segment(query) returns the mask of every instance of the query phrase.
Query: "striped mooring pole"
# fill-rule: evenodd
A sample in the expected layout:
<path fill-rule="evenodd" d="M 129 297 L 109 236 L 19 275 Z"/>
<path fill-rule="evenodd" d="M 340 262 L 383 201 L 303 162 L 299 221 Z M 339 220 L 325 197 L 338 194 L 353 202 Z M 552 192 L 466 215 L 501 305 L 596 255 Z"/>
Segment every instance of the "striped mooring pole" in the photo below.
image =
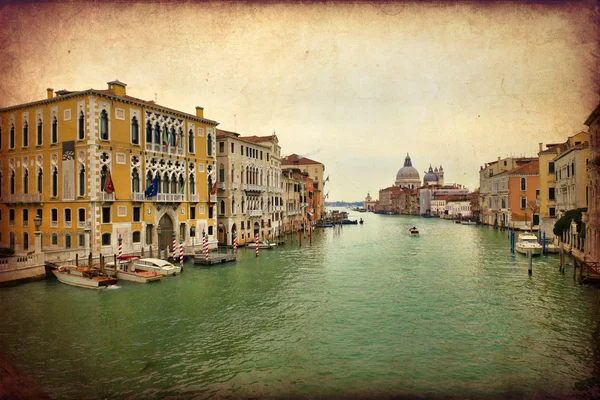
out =
<path fill-rule="evenodd" d="M 205 256 L 205 260 L 208 261 L 208 242 L 207 237 L 203 231 L 203 251 Z"/>
<path fill-rule="evenodd" d="M 233 254 L 236 255 L 237 253 L 237 236 L 235 231 L 233 234 Z"/>
<path fill-rule="evenodd" d="M 183 240 L 180 236 L 179 254 L 180 262 L 180 266 L 182 272 L 183 270 Z"/>
<path fill-rule="evenodd" d="M 172 254 L 173 260 L 176 260 L 177 256 L 177 249 L 176 234 L 174 231 L 172 235 L 173 243 L 173 252 Z"/>
<path fill-rule="evenodd" d="M 118 257 L 120 258 L 122 255 L 122 239 L 121 235 L 119 235 L 118 240 Z"/>
<path fill-rule="evenodd" d="M 255 252 L 257 258 L 259 255 L 259 237 L 258 232 L 255 236 L 255 247 L 256 245 Z"/>

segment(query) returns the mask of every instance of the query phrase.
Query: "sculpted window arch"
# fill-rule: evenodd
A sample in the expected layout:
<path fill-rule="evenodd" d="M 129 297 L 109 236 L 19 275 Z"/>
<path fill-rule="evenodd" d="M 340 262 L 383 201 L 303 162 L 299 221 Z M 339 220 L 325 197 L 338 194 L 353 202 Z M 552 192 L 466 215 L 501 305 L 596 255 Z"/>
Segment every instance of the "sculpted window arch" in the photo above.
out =
<path fill-rule="evenodd" d="M 28 147 L 29 135 L 28 123 L 25 120 L 23 127 L 23 134 L 22 143 L 23 147 Z"/>
<path fill-rule="evenodd" d="M 43 141 L 43 124 L 42 119 L 38 119 L 37 130 L 37 139 L 36 144 L 38 145 L 42 145 Z"/>
<path fill-rule="evenodd" d="M 51 133 L 52 133 L 51 138 L 51 143 L 55 144 L 56 143 L 58 142 L 58 125 L 57 118 L 55 115 L 52 120 L 52 124 Z"/>
<path fill-rule="evenodd" d="M 191 195 L 196 194 L 195 181 L 194 174 L 190 174 L 189 179 L 189 190 Z"/>
<path fill-rule="evenodd" d="M 38 168 L 37 177 L 37 193 L 42 193 L 43 185 L 43 172 L 41 168 L 42 167 Z"/>
<path fill-rule="evenodd" d="M 24 169 L 23 174 L 23 194 L 28 194 L 29 190 L 29 174 L 28 169 Z"/>
<path fill-rule="evenodd" d="M 85 136 L 85 123 L 83 110 L 79 112 L 78 125 L 78 138 L 79 140 L 83 140 Z"/>
<path fill-rule="evenodd" d="M 154 144 L 160 144 L 160 126 L 158 122 L 156 122 L 154 128 Z"/>
<path fill-rule="evenodd" d="M 86 173 L 84 165 L 83 164 L 80 166 L 78 178 L 79 177 L 78 181 L 79 191 L 79 196 L 85 196 L 85 173 Z"/>
<path fill-rule="evenodd" d="M 137 117 L 134 116 L 131 121 L 131 138 L 132 144 L 139 144 L 139 127 Z"/>
<path fill-rule="evenodd" d="M 212 156 L 213 153 L 212 150 L 213 145 L 212 140 L 212 134 L 208 134 L 207 137 L 207 154 L 208 156 Z"/>
<path fill-rule="evenodd" d="M 140 193 L 140 179 L 138 170 L 137 169 L 133 169 L 132 174 L 132 192 L 135 193 Z"/>
<path fill-rule="evenodd" d="M 56 166 L 54 166 L 52 170 L 51 185 L 51 196 L 54 197 L 58 197 L 58 170 Z"/>
<path fill-rule="evenodd" d="M 146 143 L 152 143 L 152 126 L 150 121 L 148 120 L 146 124 Z"/>
<path fill-rule="evenodd" d="M 194 138 L 194 134 L 193 129 L 190 129 L 188 133 L 188 152 L 190 153 L 194 153 L 194 142 L 195 144 Z"/>
<path fill-rule="evenodd" d="M 11 126 L 9 132 L 9 147 L 10 149 L 14 149 L 15 145 L 15 131 L 14 124 L 11 124 Z"/>

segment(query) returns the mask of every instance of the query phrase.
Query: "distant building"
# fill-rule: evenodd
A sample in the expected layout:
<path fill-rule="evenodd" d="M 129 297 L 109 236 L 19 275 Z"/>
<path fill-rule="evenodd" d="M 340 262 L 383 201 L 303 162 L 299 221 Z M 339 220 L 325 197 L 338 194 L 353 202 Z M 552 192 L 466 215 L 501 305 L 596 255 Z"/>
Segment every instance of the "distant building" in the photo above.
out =
<path fill-rule="evenodd" d="M 374 211 L 375 207 L 377 202 L 372 199 L 370 195 L 370 193 L 368 193 L 363 204 L 363 209 L 367 210 L 368 211 Z"/>
<path fill-rule="evenodd" d="M 432 169 L 432 167 L 430 164 L 428 172 L 425 173 L 423 181 L 423 186 L 433 186 L 437 185 L 442 186 L 444 185 L 444 172 L 442 166 L 438 168 Z"/>
<path fill-rule="evenodd" d="M 325 168 L 324 164 L 296 154 L 292 154 L 281 158 L 281 170 L 296 168 L 304 172 L 306 172 L 313 182 L 313 192 L 312 207 L 314 211 L 313 215 L 309 215 L 312 221 L 320 220 L 324 214 L 324 203 L 326 195 L 323 192 L 325 183 L 328 180 L 323 178 Z"/>
<path fill-rule="evenodd" d="M 589 128 L 589 158 L 587 170 L 588 174 L 588 191 L 589 201 L 588 210 L 583 219 L 586 224 L 585 253 L 586 260 L 592 262 L 600 262 L 600 104 L 596 108 L 587 119 L 585 123 Z"/>
<path fill-rule="evenodd" d="M 419 214 L 424 215 L 438 215 L 440 213 L 434 214 L 432 202 L 437 196 L 452 195 L 467 195 L 470 191 L 459 184 L 452 184 L 454 185 L 436 186 L 424 186 L 419 189 Z M 437 202 L 435 208 L 437 209 Z"/>
<path fill-rule="evenodd" d="M 561 217 L 566 211 L 581 208 L 587 207 L 588 203 L 588 190 L 587 167 L 589 156 L 589 134 L 586 132 L 581 132 L 567 139 L 560 152 L 554 159 L 556 196 L 556 204 L 558 211 L 557 216 Z"/>
<path fill-rule="evenodd" d="M 560 152 L 561 144 L 547 144 L 545 149 L 542 148 L 542 143 L 540 143 L 538 155 L 539 161 L 539 174 L 540 178 L 538 199 L 539 203 L 540 231 L 546 232 L 547 237 L 551 238 L 554 236 L 552 232 L 557 219 L 556 190 L 556 185 L 555 164 L 554 160 Z"/>

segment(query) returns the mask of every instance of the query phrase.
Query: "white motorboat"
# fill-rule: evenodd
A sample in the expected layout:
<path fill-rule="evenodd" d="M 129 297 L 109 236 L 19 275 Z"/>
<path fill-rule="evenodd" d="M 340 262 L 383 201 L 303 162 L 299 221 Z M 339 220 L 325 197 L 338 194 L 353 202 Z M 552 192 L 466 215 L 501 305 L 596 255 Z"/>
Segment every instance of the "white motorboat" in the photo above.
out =
<path fill-rule="evenodd" d="M 277 246 L 277 244 L 273 242 L 259 242 L 258 244 L 258 248 L 261 249 L 272 249 Z M 253 243 L 249 243 L 248 242 L 247 247 L 252 248 L 256 248 L 256 244 L 254 241 Z"/>
<path fill-rule="evenodd" d="M 517 243 L 515 245 L 515 250 L 520 253 L 527 255 L 531 251 L 532 255 L 540 255 L 542 251 L 542 245 L 538 243 L 538 239 L 536 235 L 526 232 L 528 233 L 523 233 L 519 234 Z"/>
<path fill-rule="evenodd" d="M 181 273 L 181 267 L 173 264 L 167 261 L 155 258 L 141 258 L 133 262 L 133 269 L 138 270 L 156 272 L 164 276 L 174 276 Z"/>
<path fill-rule="evenodd" d="M 467 220 L 462 220 L 461 223 L 463 225 L 476 225 L 477 223 L 475 221 Z"/>
<path fill-rule="evenodd" d="M 66 266 L 61 266 L 52 271 L 59 281 L 69 285 L 93 289 L 102 289 L 117 283 L 117 278 L 110 277 L 99 269 L 95 268 L 79 267 L 72 265 L 64 265 Z"/>
<path fill-rule="evenodd" d="M 117 273 L 117 279 L 143 283 L 147 283 L 160 280 L 162 276 L 159 272 L 136 269 L 135 264 L 139 259 L 139 257 L 129 256 L 123 256 L 117 259 L 118 268 Z M 110 262 L 105 264 L 105 269 L 114 273 L 114 262 Z"/>
<path fill-rule="evenodd" d="M 418 229 L 415 227 L 409 229 L 409 235 L 412 236 L 416 237 L 420 236 Z"/>

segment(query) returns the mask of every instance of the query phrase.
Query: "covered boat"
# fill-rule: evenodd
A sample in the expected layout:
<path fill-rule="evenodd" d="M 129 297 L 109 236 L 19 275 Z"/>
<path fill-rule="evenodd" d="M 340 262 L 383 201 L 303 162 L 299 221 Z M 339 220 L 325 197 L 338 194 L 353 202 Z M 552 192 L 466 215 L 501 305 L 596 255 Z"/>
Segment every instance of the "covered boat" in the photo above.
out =
<path fill-rule="evenodd" d="M 159 272 L 137 269 L 135 263 L 141 258 L 137 256 L 122 256 L 117 258 L 118 269 L 117 270 L 117 278 L 123 280 L 142 283 L 146 283 L 158 281 L 163 277 Z M 106 269 L 114 272 L 114 262 L 110 262 L 105 265 Z"/>
<path fill-rule="evenodd" d="M 59 281 L 69 285 L 93 289 L 102 289 L 117 283 L 117 278 L 111 277 L 106 274 L 97 268 L 79 267 L 72 265 L 64 265 L 66 266 L 61 266 L 52 271 Z"/>

